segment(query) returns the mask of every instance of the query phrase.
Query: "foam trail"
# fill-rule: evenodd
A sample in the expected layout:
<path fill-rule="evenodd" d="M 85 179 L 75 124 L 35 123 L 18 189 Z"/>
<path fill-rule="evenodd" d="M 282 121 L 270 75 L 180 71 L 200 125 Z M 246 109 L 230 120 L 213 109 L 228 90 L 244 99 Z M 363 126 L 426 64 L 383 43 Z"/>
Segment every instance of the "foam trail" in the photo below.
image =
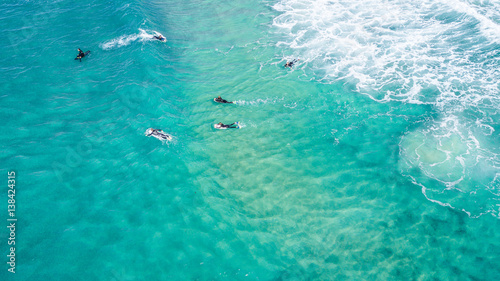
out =
<path fill-rule="evenodd" d="M 275 104 L 280 101 L 283 101 L 283 98 L 268 98 L 264 99 L 258 99 L 249 101 L 243 100 L 238 100 L 234 101 L 234 104 L 241 105 L 248 105 L 255 106 L 263 104 L 269 104 L 267 103 L 274 104 Z"/>
<path fill-rule="evenodd" d="M 100 48 L 104 50 L 108 50 L 116 48 L 118 48 L 129 45 L 133 42 L 137 41 L 142 42 L 150 41 L 154 41 L 153 36 L 157 36 L 162 34 L 156 31 L 148 31 L 141 29 L 139 29 L 139 34 L 125 35 L 123 35 L 119 37 L 100 44 Z"/>

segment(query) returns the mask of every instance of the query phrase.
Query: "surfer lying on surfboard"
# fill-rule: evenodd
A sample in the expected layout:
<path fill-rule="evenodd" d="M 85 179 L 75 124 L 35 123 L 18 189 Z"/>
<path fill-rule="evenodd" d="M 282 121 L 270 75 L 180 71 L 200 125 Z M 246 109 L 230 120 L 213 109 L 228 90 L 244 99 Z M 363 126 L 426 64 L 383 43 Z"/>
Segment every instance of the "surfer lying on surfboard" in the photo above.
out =
<path fill-rule="evenodd" d="M 165 41 L 166 40 L 165 37 L 164 38 L 161 34 L 157 36 L 153 36 L 153 39 L 156 39 L 161 41 Z"/>
<path fill-rule="evenodd" d="M 148 136 L 152 136 L 160 140 L 171 140 L 172 138 L 171 136 L 167 134 L 163 131 L 160 129 L 156 129 L 150 128 L 146 130 L 145 135 Z"/>
<path fill-rule="evenodd" d="M 239 122 L 235 122 L 231 124 L 227 125 L 222 123 L 222 122 L 219 123 L 214 125 L 214 128 L 219 129 L 237 128 L 239 128 Z"/>
<path fill-rule="evenodd" d="M 284 65 L 285 69 L 287 67 L 293 68 L 292 67 L 294 63 L 300 60 L 301 59 L 294 59 L 293 61 L 289 62 L 288 62 Z"/>
<path fill-rule="evenodd" d="M 214 101 L 220 103 L 232 103 L 234 102 L 230 102 L 221 98 L 221 96 L 216 97 L 218 98 L 214 98 Z"/>

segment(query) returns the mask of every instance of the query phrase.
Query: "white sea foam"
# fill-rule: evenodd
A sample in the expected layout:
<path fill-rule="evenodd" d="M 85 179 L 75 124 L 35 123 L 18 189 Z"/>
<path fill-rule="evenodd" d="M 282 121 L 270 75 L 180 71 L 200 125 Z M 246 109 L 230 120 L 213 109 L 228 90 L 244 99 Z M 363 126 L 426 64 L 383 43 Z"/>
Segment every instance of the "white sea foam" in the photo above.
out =
<path fill-rule="evenodd" d="M 441 114 L 416 131 L 408 133 L 401 141 L 402 167 L 415 182 L 422 185 L 426 197 L 433 202 L 452 207 L 474 216 L 488 212 L 500 217 L 494 202 L 498 202 L 500 163 L 499 137 L 495 129 L 498 125 L 500 66 L 500 4 L 488 1 L 412 1 L 406 0 L 384 1 L 290 0 L 283 0 L 272 7 L 282 13 L 273 20 L 274 31 L 283 37 L 277 44 L 282 50 L 285 46 L 294 54 L 290 57 L 300 58 L 304 72 L 310 77 L 324 83 L 344 82 L 354 85 L 358 92 L 378 102 L 398 101 L 408 103 L 433 105 Z M 425 178 L 412 175 L 411 170 L 416 167 L 421 171 Z M 442 188 L 430 189 L 431 181 L 438 182 Z"/>
<path fill-rule="evenodd" d="M 155 36 L 162 35 L 158 32 L 156 31 L 152 31 L 140 29 L 138 34 L 124 35 L 105 42 L 100 44 L 100 48 L 104 50 L 108 50 L 118 48 L 129 45 L 130 44 L 135 41 L 142 42 L 157 40 L 152 38 Z"/>
<path fill-rule="evenodd" d="M 283 101 L 283 98 L 265 98 L 267 99 L 263 99 L 249 100 L 250 101 L 244 100 L 240 100 L 234 101 L 235 104 L 240 105 L 247 105 L 256 106 L 262 104 L 274 104 L 280 101 Z"/>

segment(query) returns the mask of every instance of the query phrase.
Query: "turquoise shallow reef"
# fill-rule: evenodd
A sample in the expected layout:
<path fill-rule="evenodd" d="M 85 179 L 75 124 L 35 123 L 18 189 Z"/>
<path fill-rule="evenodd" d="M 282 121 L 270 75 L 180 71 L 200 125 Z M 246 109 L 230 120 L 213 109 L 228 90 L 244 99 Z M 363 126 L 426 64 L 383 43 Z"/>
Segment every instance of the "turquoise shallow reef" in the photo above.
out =
<path fill-rule="evenodd" d="M 262 1 L 139 0 L 135 1 L 32 1 L 3 1 L 1 5 L 0 116 L 3 132 L 0 136 L 0 172 L 4 180 L 0 214 L 8 226 L 8 171 L 16 171 L 15 275 L 9 271 L 9 229 L 0 230 L 1 260 L 0 280 L 426 280 L 500 280 L 500 4 L 495 1 L 409 1 L 266 0 Z M 168 142 L 143 135 L 150 127 L 162 129 L 174 138 Z M 215 130 L 213 124 L 240 121 L 241 129 Z M 74 60 L 78 48 L 92 53 L 80 61 Z M 216 104 L 212 100 L 219 95 L 235 104 Z M 284 62 L 299 59 L 292 68 L 283 68 Z M 159 33 L 166 37 L 166 43 L 151 38 Z"/>

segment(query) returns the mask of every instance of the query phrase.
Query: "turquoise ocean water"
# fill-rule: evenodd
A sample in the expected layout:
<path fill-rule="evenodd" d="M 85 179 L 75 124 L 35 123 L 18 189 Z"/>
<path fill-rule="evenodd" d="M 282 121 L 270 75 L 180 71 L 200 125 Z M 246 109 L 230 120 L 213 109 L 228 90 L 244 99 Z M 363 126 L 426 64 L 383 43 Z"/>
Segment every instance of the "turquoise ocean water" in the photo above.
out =
<path fill-rule="evenodd" d="M 16 171 L 16 274 L 8 273 L 9 233 L 4 226 L 0 234 L 2 261 L 0 280 L 476 280 L 500 280 L 500 4 L 496 1 L 335 1 L 318 0 L 228 1 L 171 0 L 133 1 L 34 1 L 2 1 L 0 5 L 1 30 L 0 83 L 0 156 L 3 181 L 0 212 L 7 226 L 7 171 Z M 160 128 L 173 135 L 173 140 L 165 143 L 143 135 L 148 127 Z M 213 130 L 213 123 L 240 121 L 240 130 Z M 211 100 L 218 95 L 238 103 L 230 105 L 216 104 Z M 74 60 L 78 47 L 92 54 L 80 62 Z M 293 69 L 283 69 L 284 62 L 300 57 Z M 166 43 L 150 40 L 158 32 L 167 38 Z"/>

